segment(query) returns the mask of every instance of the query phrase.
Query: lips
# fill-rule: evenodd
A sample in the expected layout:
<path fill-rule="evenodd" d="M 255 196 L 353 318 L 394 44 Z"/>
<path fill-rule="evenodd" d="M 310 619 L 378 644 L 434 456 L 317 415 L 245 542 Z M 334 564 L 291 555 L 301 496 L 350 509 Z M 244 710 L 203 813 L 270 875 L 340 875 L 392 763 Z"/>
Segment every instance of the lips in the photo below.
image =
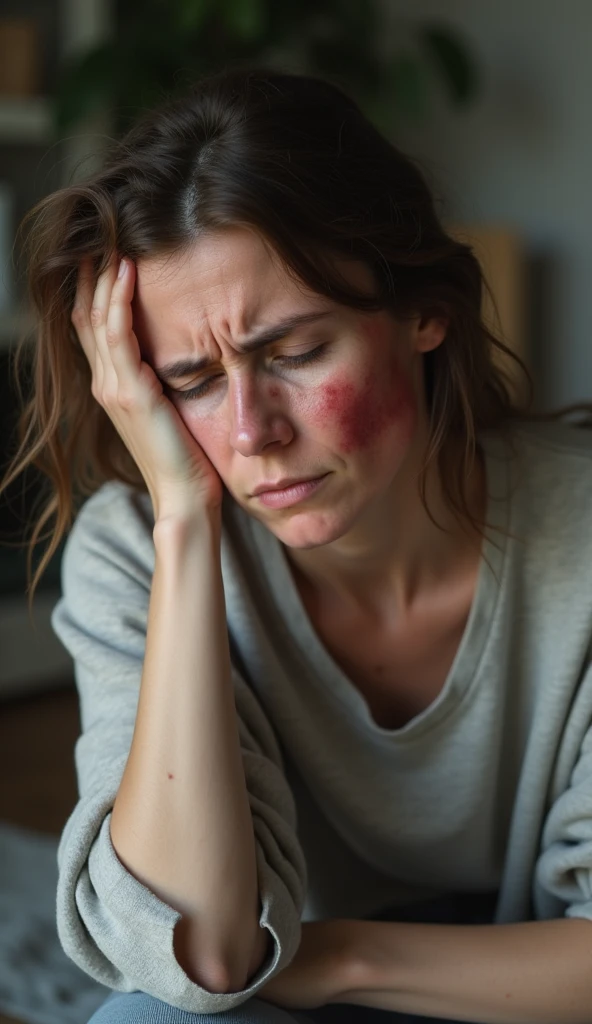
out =
<path fill-rule="evenodd" d="M 306 477 L 304 478 L 288 478 L 274 482 L 263 483 L 254 488 L 252 495 L 255 496 L 265 492 L 283 490 L 287 488 L 299 484 L 306 483 L 319 477 Z"/>
<path fill-rule="evenodd" d="M 287 509 L 300 504 L 305 501 L 322 488 L 326 480 L 331 475 L 327 473 L 319 477 L 314 478 L 302 479 L 290 485 L 278 488 L 262 490 L 255 496 L 260 504 L 270 509 L 280 510 Z"/>

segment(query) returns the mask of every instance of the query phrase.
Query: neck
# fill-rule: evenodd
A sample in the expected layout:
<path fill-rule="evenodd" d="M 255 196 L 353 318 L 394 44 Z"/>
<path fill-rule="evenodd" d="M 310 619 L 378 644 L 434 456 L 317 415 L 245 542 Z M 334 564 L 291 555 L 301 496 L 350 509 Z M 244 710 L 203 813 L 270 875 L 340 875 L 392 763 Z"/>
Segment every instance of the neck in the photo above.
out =
<path fill-rule="evenodd" d="M 382 608 L 406 612 L 427 593 L 445 583 L 463 576 L 479 559 L 482 539 L 475 531 L 461 525 L 445 500 L 438 467 L 432 463 L 426 475 L 426 498 L 434 523 L 421 500 L 418 483 L 421 460 L 412 451 L 389 491 L 370 505 L 352 530 L 335 542 L 319 548 L 304 550 L 288 549 L 287 555 L 296 575 L 303 584 L 336 606 L 377 616 Z M 480 517 L 484 516 L 486 498 L 485 473 L 482 457 L 478 456 L 467 489 L 468 503 L 472 513 Z M 426 448 L 420 445 L 420 456 Z"/>

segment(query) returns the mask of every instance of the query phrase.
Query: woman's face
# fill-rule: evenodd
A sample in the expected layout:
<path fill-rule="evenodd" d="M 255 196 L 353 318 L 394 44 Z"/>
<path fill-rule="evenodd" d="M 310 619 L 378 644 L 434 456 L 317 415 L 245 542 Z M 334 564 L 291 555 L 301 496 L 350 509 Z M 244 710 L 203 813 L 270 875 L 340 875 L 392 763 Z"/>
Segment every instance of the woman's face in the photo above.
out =
<path fill-rule="evenodd" d="M 441 342 L 446 327 L 438 321 L 399 323 L 385 312 L 366 314 L 348 308 L 315 293 L 291 279 L 253 231 L 232 228 L 204 237 L 184 254 L 138 262 L 133 311 L 134 326 L 143 356 L 164 383 L 165 393 L 237 502 L 290 547 L 310 547 L 335 541 L 351 529 L 369 504 L 392 488 L 409 452 L 423 414 L 420 352 Z M 254 494 L 260 485 L 324 478 L 297 500 Z M 308 317 L 279 339 L 246 351 L 248 340 L 292 317 Z M 347 264 L 341 270 L 354 285 L 372 287 L 369 270 L 361 264 Z M 204 361 L 204 366 L 165 380 L 161 372 L 165 365 L 182 360 Z"/>

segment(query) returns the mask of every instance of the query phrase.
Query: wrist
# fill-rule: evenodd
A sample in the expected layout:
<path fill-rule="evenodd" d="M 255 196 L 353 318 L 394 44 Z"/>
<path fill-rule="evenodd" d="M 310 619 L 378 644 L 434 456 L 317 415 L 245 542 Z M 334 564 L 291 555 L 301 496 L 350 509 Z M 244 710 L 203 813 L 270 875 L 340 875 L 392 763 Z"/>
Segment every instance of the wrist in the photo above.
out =
<path fill-rule="evenodd" d="M 388 978 L 388 986 L 393 986 L 393 966 L 392 943 L 394 932 L 397 926 L 395 922 L 370 921 L 349 919 L 342 922 L 342 945 L 340 975 L 340 981 L 343 995 L 381 989 L 385 986 L 385 979 Z M 384 927 L 389 928 L 388 956 L 384 940 Z"/>
<path fill-rule="evenodd" d="M 336 939 L 333 947 L 332 968 L 335 978 L 335 988 L 338 994 L 330 1001 L 335 1002 L 344 1001 L 347 993 L 364 989 L 369 983 L 370 974 L 368 957 L 364 947 L 364 941 L 362 930 L 364 922 L 353 919 L 342 919 L 336 921 Z"/>
<path fill-rule="evenodd" d="M 153 530 L 153 539 L 156 545 L 183 542 L 196 537 L 219 539 L 221 534 L 221 511 L 219 507 L 196 508 L 189 512 L 181 514 L 178 510 L 165 513 L 161 512 L 155 520 Z"/>

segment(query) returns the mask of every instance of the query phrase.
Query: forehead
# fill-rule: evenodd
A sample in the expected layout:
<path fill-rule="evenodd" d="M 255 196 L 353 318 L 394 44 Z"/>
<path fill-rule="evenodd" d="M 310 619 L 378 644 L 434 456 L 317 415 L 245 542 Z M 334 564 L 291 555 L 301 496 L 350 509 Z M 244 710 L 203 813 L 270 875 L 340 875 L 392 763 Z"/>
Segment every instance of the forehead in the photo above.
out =
<path fill-rule="evenodd" d="M 138 261 L 133 308 L 134 325 L 143 356 L 149 360 L 181 349 L 194 352 L 219 344 L 238 342 L 259 327 L 264 327 L 284 317 L 323 309 L 340 311 L 346 316 L 356 313 L 313 290 L 290 274 L 279 258 L 253 229 L 232 227 L 205 234 L 183 252 Z M 370 272 L 362 264 L 350 264 L 341 271 L 356 285 L 370 285 Z"/>
<path fill-rule="evenodd" d="M 291 277 L 279 259 L 253 230 L 239 228 L 229 228 L 205 235 L 184 251 L 170 255 L 137 261 L 136 303 L 152 318 L 166 313 L 167 319 L 190 316 L 193 322 L 211 318 L 228 321 L 227 327 L 243 330 L 272 304 L 292 302 L 296 299 L 301 303 L 316 296 L 306 286 Z"/>

